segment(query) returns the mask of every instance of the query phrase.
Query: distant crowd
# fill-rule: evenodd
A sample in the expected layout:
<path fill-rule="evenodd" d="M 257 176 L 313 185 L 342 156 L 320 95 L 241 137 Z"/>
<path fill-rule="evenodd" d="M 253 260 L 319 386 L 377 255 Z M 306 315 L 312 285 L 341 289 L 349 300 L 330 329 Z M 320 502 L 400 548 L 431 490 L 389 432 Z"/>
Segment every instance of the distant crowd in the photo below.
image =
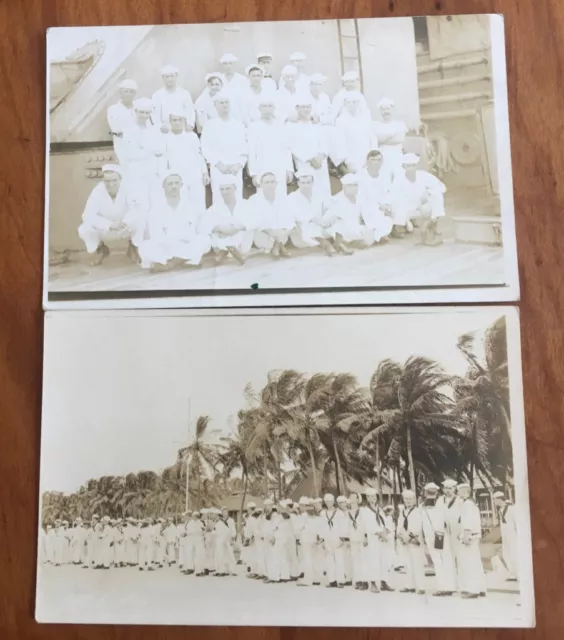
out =
<path fill-rule="evenodd" d="M 89 526 L 78 517 L 71 529 L 68 522 L 59 520 L 40 532 L 40 561 L 56 566 L 72 564 L 88 569 L 135 567 L 140 571 L 152 571 L 175 564 L 183 574 L 199 577 L 238 575 L 236 564 L 243 564 L 246 577 L 267 583 L 294 582 L 299 586 L 353 587 L 358 590 L 385 591 L 426 594 L 428 586 L 424 570 L 430 557 L 435 574 L 433 596 L 452 596 L 458 592 L 464 599 L 486 596 L 486 582 L 480 551 L 481 529 L 480 513 L 468 485 L 445 480 L 441 494 L 436 483 L 426 485 L 423 499 L 418 505 L 414 492 L 403 491 L 403 504 L 396 513 L 393 506 L 379 507 L 376 489 L 366 489 L 365 498 L 354 492 L 347 497 L 326 494 L 323 499 L 302 497 L 298 501 L 265 499 L 261 508 L 251 501 L 238 528 L 226 508 L 213 507 L 184 513 L 178 525 L 173 518 L 115 519 L 94 515 Z M 500 521 L 503 547 L 502 556 L 509 580 L 517 579 L 517 526 L 513 505 L 499 492 L 495 497 Z M 396 573 L 402 566 L 406 575 Z"/>

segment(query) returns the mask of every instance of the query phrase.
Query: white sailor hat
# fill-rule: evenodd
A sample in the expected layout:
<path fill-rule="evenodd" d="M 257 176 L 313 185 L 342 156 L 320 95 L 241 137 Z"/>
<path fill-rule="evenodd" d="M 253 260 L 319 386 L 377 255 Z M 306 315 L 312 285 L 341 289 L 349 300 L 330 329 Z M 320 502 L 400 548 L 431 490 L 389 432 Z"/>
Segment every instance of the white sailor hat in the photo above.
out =
<path fill-rule="evenodd" d="M 310 504 L 310 500 L 308 497 L 304 496 L 300 497 L 298 504 L 300 505 L 307 506 L 311 505 Z"/>
<path fill-rule="evenodd" d="M 127 520 L 127 521 L 131 523 L 135 523 L 136 521 L 136 519 L 132 517 L 128 517 Z"/>
<path fill-rule="evenodd" d="M 272 499 L 266 498 L 263 503 L 265 507 L 266 506 L 272 506 L 274 503 Z"/>
<path fill-rule="evenodd" d="M 344 102 L 360 102 L 360 101 L 362 97 L 361 93 L 357 91 L 347 91 L 344 98 Z"/>
<path fill-rule="evenodd" d="M 441 482 L 443 487 L 448 488 L 452 488 L 457 486 L 457 482 L 449 478 L 448 478 Z"/>
<path fill-rule="evenodd" d="M 285 65 L 282 69 L 281 74 L 282 76 L 287 75 L 297 75 L 298 71 L 296 67 L 293 65 Z"/>
<path fill-rule="evenodd" d="M 347 71 L 342 75 L 341 79 L 344 81 L 355 80 L 359 80 L 360 78 L 359 73 L 356 71 Z"/>
<path fill-rule="evenodd" d="M 184 516 L 193 514 L 191 510 L 187 510 L 185 511 L 184 511 L 182 515 Z"/>
<path fill-rule="evenodd" d="M 212 510 L 213 513 L 217 515 L 221 515 L 222 513 L 222 509 L 218 508 L 219 507 L 214 507 Z"/>
<path fill-rule="evenodd" d="M 208 83 L 210 79 L 214 78 L 219 79 L 222 83 L 223 85 L 223 78 L 220 72 L 211 72 L 205 75 L 205 82 Z"/>
<path fill-rule="evenodd" d="M 284 508 L 287 508 L 291 503 L 292 505 L 292 501 L 288 499 L 284 499 L 279 501 L 279 505 Z"/>
<path fill-rule="evenodd" d="M 377 495 L 377 491 L 375 488 L 369 487 L 365 490 L 365 495 L 368 496 L 375 496 Z"/>
<path fill-rule="evenodd" d="M 166 75 L 177 74 L 179 73 L 179 69 L 177 66 L 173 65 L 164 65 L 160 70 L 161 75 Z"/>
<path fill-rule="evenodd" d="M 396 102 L 392 99 L 387 97 L 384 97 L 379 100 L 377 104 L 377 108 L 379 109 L 383 107 L 394 107 Z"/>
<path fill-rule="evenodd" d="M 347 502 L 347 498 L 345 497 L 346 496 L 340 495 L 336 498 L 336 502 L 339 503 L 345 503 Z"/>
<path fill-rule="evenodd" d="M 393 505 L 385 505 L 383 508 L 383 510 L 386 512 L 395 510 Z"/>
<path fill-rule="evenodd" d="M 289 60 L 292 61 L 302 61 L 307 59 L 307 57 L 304 53 L 300 52 L 295 52 L 290 55 Z"/>
<path fill-rule="evenodd" d="M 213 96 L 213 101 L 216 102 L 222 100 L 227 100 L 231 101 L 231 97 L 227 91 L 222 90 Z"/>
<path fill-rule="evenodd" d="M 162 518 L 158 518 L 157 521 L 159 523 L 163 523 L 166 521 Z"/>
<path fill-rule="evenodd" d="M 236 186 L 237 184 L 237 178 L 235 175 L 231 174 L 220 174 L 218 177 L 218 182 L 219 186 L 226 186 L 231 185 Z"/>
<path fill-rule="evenodd" d="M 459 484 L 458 485 L 458 489 L 466 489 L 470 490 L 471 488 L 469 483 L 461 483 Z"/>
<path fill-rule="evenodd" d="M 342 176 L 340 180 L 342 185 L 346 185 L 359 184 L 359 180 L 358 176 L 354 174 L 349 173 Z"/>
<path fill-rule="evenodd" d="M 420 158 L 417 154 L 413 153 L 407 153 L 402 156 L 402 164 L 404 165 L 411 166 L 419 164 Z"/>
<path fill-rule="evenodd" d="M 262 181 L 262 180 L 265 176 L 270 175 L 274 176 L 276 179 L 276 175 L 274 171 L 273 171 L 267 170 L 269 171 L 263 171 L 263 172 L 259 174 L 259 182 Z"/>
<path fill-rule="evenodd" d="M 175 168 L 170 168 L 172 169 L 167 169 L 161 173 L 161 182 L 164 183 L 169 177 L 174 176 L 179 176 L 182 180 L 182 178 L 181 174 L 179 170 Z"/>
<path fill-rule="evenodd" d="M 312 503 L 313 504 L 321 504 L 323 501 L 323 499 L 319 497 L 315 497 L 317 498 L 313 498 Z"/>
<path fill-rule="evenodd" d="M 411 497 L 415 498 L 416 496 L 415 492 L 413 490 L 409 489 L 406 489 L 402 491 L 402 496 L 405 498 L 411 498 Z"/>
<path fill-rule="evenodd" d="M 257 103 L 259 107 L 268 104 L 276 105 L 276 96 L 274 92 L 266 91 L 268 92 L 262 92 Z"/>
<path fill-rule="evenodd" d="M 222 55 L 219 61 L 221 63 L 229 63 L 229 62 L 233 63 L 238 61 L 238 59 L 234 54 L 230 53 L 225 53 L 227 54 Z"/>
<path fill-rule="evenodd" d="M 327 502 L 330 501 L 334 502 L 335 501 L 335 497 L 332 494 L 328 493 L 324 495 L 323 500 L 323 501 Z"/>
<path fill-rule="evenodd" d="M 110 522 L 110 517 L 106 515 L 102 518 L 102 522 Z"/>
<path fill-rule="evenodd" d="M 431 483 L 427 483 L 424 487 L 424 490 L 427 491 L 435 492 L 439 490 L 439 486 L 434 483 L 435 482 L 429 482 Z"/>
<path fill-rule="evenodd" d="M 92 517 L 92 519 L 98 519 L 100 518 L 99 515 L 95 514 L 93 514 Z"/>
<path fill-rule="evenodd" d="M 265 52 L 258 52 L 256 58 L 257 56 L 257 60 L 263 58 L 268 58 L 272 59 L 273 57 L 271 53 Z"/>
<path fill-rule="evenodd" d="M 209 509 L 207 508 L 201 508 L 200 513 L 203 515 L 207 514 L 209 511 Z"/>
<path fill-rule="evenodd" d="M 154 105 L 151 99 L 147 97 L 143 97 L 136 99 L 133 103 L 134 110 L 135 109 L 152 110 Z"/>
<path fill-rule="evenodd" d="M 311 94 L 308 92 L 304 92 L 295 97 L 294 103 L 296 107 L 303 106 L 312 106 L 313 102 Z"/>
<path fill-rule="evenodd" d="M 263 69 L 258 64 L 254 63 L 249 65 L 245 68 L 245 72 L 248 76 L 252 70 L 257 70 L 263 73 Z"/>
<path fill-rule="evenodd" d="M 121 89 L 128 89 L 137 90 L 138 86 L 135 80 L 131 79 L 124 79 L 119 83 L 118 87 Z"/>
<path fill-rule="evenodd" d="M 57 519 L 53 522 L 56 524 L 60 524 L 61 522 L 61 520 L 59 519 Z"/>
<path fill-rule="evenodd" d="M 256 508 L 256 503 L 254 502 L 249 502 L 247 506 L 249 509 Z"/>
<path fill-rule="evenodd" d="M 179 117 L 186 118 L 186 114 L 183 108 L 178 105 L 174 105 L 172 109 L 168 111 L 169 119 L 172 115 L 172 117 Z"/>
<path fill-rule="evenodd" d="M 67 525 L 70 523 L 66 520 L 63 520 L 62 523 L 63 525 Z"/>
<path fill-rule="evenodd" d="M 326 76 L 320 73 L 315 73 L 310 76 L 310 84 L 313 83 L 322 83 L 326 82 L 327 78 Z"/>
<path fill-rule="evenodd" d="M 198 516 L 201 515 L 200 511 L 196 511 L 198 510 L 192 512 L 193 517 L 194 516 Z"/>
<path fill-rule="evenodd" d="M 83 521 L 81 517 L 77 517 L 75 520 L 75 523 L 82 523 Z"/>
<path fill-rule="evenodd" d="M 493 498 L 500 498 L 504 499 L 505 498 L 505 494 L 503 493 L 504 492 L 498 491 L 493 494 Z"/>
<path fill-rule="evenodd" d="M 116 164 L 106 164 L 102 166 L 102 173 L 111 172 L 118 173 L 116 174 L 122 175 L 122 167 Z"/>
<path fill-rule="evenodd" d="M 302 177 L 310 177 L 314 178 L 315 174 L 313 168 L 311 168 L 306 165 L 304 167 L 295 172 L 295 175 L 298 179 Z"/>
<path fill-rule="evenodd" d="M 221 506 L 220 509 L 221 512 L 225 511 L 229 511 L 228 507 L 224 506 Z"/>

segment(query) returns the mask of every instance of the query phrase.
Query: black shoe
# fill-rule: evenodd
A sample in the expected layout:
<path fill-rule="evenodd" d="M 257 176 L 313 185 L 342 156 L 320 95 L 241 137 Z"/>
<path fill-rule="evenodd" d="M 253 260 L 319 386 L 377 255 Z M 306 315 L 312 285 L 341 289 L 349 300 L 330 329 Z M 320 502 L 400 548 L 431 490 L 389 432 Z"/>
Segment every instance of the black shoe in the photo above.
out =
<path fill-rule="evenodd" d="M 480 592 L 479 595 L 481 597 L 486 597 L 486 592 Z"/>
<path fill-rule="evenodd" d="M 337 588 L 337 582 L 330 582 L 327 586 L 327 588 Z"/>
<path fill-rule="evenodd" d="M 337 583 L 337 588 L 340 588 L 341 589 L 345 587 L 345 584 L 343 583 Z"/>
<path fill-rule="evenodd" d="M 393 592 L 396 590 L 392 588 L 384 581 L 381 581 L 381 590 L 384 591 Z"/>
<path fill-rule="evenodd" d="M 414 589 L 407 588 L 403 588 L 398 592 L 403 593 L 414 593 L 417 591 Z"/>

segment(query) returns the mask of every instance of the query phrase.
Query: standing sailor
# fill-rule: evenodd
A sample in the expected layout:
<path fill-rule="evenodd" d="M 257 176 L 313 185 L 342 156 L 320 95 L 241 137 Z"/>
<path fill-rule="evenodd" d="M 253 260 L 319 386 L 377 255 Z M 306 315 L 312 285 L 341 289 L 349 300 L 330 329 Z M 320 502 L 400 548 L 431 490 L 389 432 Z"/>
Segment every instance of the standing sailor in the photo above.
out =
<path fill-rule="evenodd" d="M 187 132 L 185 118 L 177 113 L 172 112 L 170 116 L 170 131 L 165 137 L 166 158 L 167 168 L 179 171 L 190 199 L 197 210 L 202 211 L 206 208 L 206 192 L 205 188 L 210 182 L 207 165 L 202 154 L 200 140 L 193 131 Z"/>
<path fill-rule="evenodd" d="M 164 530 L 163 534 L 165 546 L 165 556 L 164 560 L 168 565 L 169 567 L 176 563 L 176 548 L 178 540 L 177 537 L 177 529 L 175 524 L 173 518 L 168 518 Z"/>
<path fill-rule="evenodd" d="M 461 509 L 463 501 L 456 495 L 457 482 L 448 478 L 441 483 L 443 492 L 443 495 L 438 497 L 437 504 L 443 505 L 445 516 L 446 530 L 450 540 L 450 544 L 454 560 L 456 567 L 458 564 L 458 554 L 461 542 Z M 461 572 L 458 567 L 458 574 Z"/>
<path fill-rule="evenodd" d="M 352 583 L 355 590 L 368 590 L 367 572 L 368 564 L 368 535 L 365 529 L 366 520 L 363 511 L 360 507 L 360 498 L 357 492 L 352 492 L 349 496 L 350 509 L 348 513 L 349 523 L 349 529 L 350 547 L 352 570 Z"/>
<path fill-rule="evenodd" d="M 335 96 L 334 96 L 332 104 L 332 114 L 333 122 L 335 122 L 342 112 L 346 96 L 351 92 L 359 92 L 361 97 L 360 96 L 359 114 L 368 121 L 372 119 L 369 107 L 365 97 L 360 90 L 360 77 L 357 71 L 347 71 L 341 78 L 343 86 Z"/>
<path fill-rule="evenodd" d="M 439 488 L 436 484 L 431 482 L 424 486 L 425 497 L 421 507 L 423 534 L 425 542 L 433 563 L 436 579 L 436 590 L 432 595 L 439 596 L 451 596 L 457 589 L 453 555 L 449 537 L 446 530 L 446 517 L 444 504 L 438 500 L 438 494 Z"/>
<path fill-rule="evenodd" d="M 321 125 L 311 122 L 312 100 L 310 96 L 306 94 L 296 100 L 297 122 L 290 122 L 286 125 L 289 147 L 294 159 L 297 171 L 307 168 L 313 171 L 314 177 L 314 191 L 319 198 L 326 199 L 331 196 L 331 189 L 327 163 L 328 151 L 328 144 Z"/>
<path fill-rule="evenodd" d="M 124 534 L 125 540 L 125 563 L 129 566 L 137 566 L 139 562 L 139 526 L 134 518 L 130 517 Z"/>
<path fill-rule="evenodd" d="M 257 54 L 257 62 L 261 67 L 263 71 L 264 77 L 268 82 L 267 87 L 276 90 L 277 88 L 276 82 L 273 79 L 271 70 L 271 66 L 273 59 L 272 54 L 267 52 L 261 52 Z"/>
<path fill-rule="evenodd" d="M 387 172 L 383 164 L 383 157 L 381 152 L 377 149 L 372 149 L 367 153 L 366 162 L 366 167 L 358 172 L 359 181 L 359 196 L 364 205 L 366 205 L 373 210 L 377 209 L 383 214 L 387 216 L 392 216 L 391 194 L 390 196 L 392 185 L 391 174 Z"/>
<path fill-rule="evenodd" d="M 387 531 L 383 513 L 378 505 L 378 497 L 376 489 L 369 487 L 366 491 L 367 504 L 363 509 L 363 518 L 367 544 L 365 557 L 366 557 L 365 575 L 370 583 L 370 590 L 374 593 L 378 593 L 382 590 L 390 591 L 391 589 L 384 579 L 382 569 L 382 562 L 384 554 L 385 545 L 389 535 Z"/>
<path fill-rule="evenodd" d="M 154 531 L 151 519 L 147 518 L 141 521 L 141 527 L 139 533 L 139 570 L 142 571 L 146 570 L 150 571 L 154 571 L 153 564 L 153 545 Z"/>
<path fill-rule="evenodd" d="M 53 561 L 54 566 L 59 566 L 63 563 L 64 543 L 64 539 L 65 533 L 60 519 L 56 519 L 54 525 L 54 551 L 53 555 L 54 563 Z"/>
<path fill-rule="evenodd" d="M 156 91 L 151 98 L 154 106 L 155 124 L 160 127 L 161 133 L 167 133 L 170 128 L 170 122 L 169 118 L 171 113 L 180 113 L 186 118 L 186 129 L 190 131 L 194 129 L 195 125 L 195 109 L 190 92 L 178 85 L 179 73 L 178 67 L 171 65 L 167 65 L 160 70 L 164 86 Z"/>
<path fill-rule="evenodd" d="M 265 84 L 262 68 L 257 64 L 253 64 L 246 67 L 246 73 L 249 79 L 248 86 L 245 92 L 242 96 L 244 111 L 244 121 L 247 126 L 261 117 L 259 109 L 262 99 L 269 98 L 274 101 L 276 98 L 276 90 Z"/>
<path fill-rule="evenodd" d="M 395 569 L 400 564 L 397 562 L 396 545 L 396 532 L 397 528 L 393 505 L 389 504 L 383 508 L 385 527 L 388 533 L 387 540 L 384 541 L 381 567 L 382 575 L 382 579 L 389 588 L 391 582 L 391 578 Z"/>
<path fill-rule="evenodd" d="M 133 105 L 136 95 L 138 87 L 136 81 L 129 79 L 124 79 L 119 85 L 119 93 L 120 99 L 116 104 L 110 105 L 107 110 L 107 119 L 113 142 L 115 154 L 120 165 L 124 165 L 127 160 L 124 153 L 123 148 L 124 143 L 123 138 L 124 132 L 129 126 L 135 122 L 135 113 Z"/>
<path fill-rule="evenodd" d="M 349 503 L 346 497 L 341 495 L 336 498 L 337 508 L 341 513 L 343 515 L 339 517 L 339 522 L 341 530 L 340 540 L 343 544 L 342 549 L 343 562 L 345 578 L 345 586 L 353 585 L 352 570 L 351 546 L 349 512 Z"/>
<path fill-rule="evenodd" d="M 309 86 L 310 76 L 303 72 L 307 58 L 305 54 L 301 52 L 293 52 L 289 58 L 289 66 L 293 66 L 296 70 L 295 82 L 297 90 L 301 92 L 309 90 Z M 284 85 L 283 71 L 282 76 L 279 82 L 279 89 Z"/>
<path fill-rule="evenodd" d="M 97 528 L 99 527 L 99 516 L 96 514 L 92 514 L 91 523 L 86 535 L 86 554 L 83 568 L 95 568 L 97 560 L 98 548 Z"/>
<path fill-rule="evenodd" d="M 293 122 L 297 120 L 296 106 L 300 93 L 296 86 L 296 81 L 298 72 L 295 66 L 291 65 L 287 65 L 282 69 L 282 73 L 279 88 L 276 95 L 277 105 L 277 116 L 284 122 L 288 121 Z"/>
<path fill-rule="evenodd" d="M 76 565 L 82 565 L 85 558 L 85 545 L 87 533 L 86 529 L 84 528 L 82 518 L 78 517 L 75 521 L 74 526 L 71 547 L 72 563 Z"/>
<path fill-rule="evenodd" d="M 368 151 L 376 149 L 378 145 L 377 139 L 373 135 L 371 129 L 371 123 L 361 111 L 361 104 L 362 94 L 356 91 L 350 91 L 345 94 L 343 108 L 335 123 L 335 131 L 337 138 L 336 149 L 337 153 L 332 155 L 333 162 L 337 166 L 344 162 L 348 172 L 356 173 L 365 168 Z"/>
<path fill-rule="evenodd" d="M 424 569 L 425 559 L 422 516 L 421 511 L 417 504 L 415 493 L 411 490 L 404 490 L 402 494 L 404 505 L 400 512 L 398 522 L 398 537 L 403 547 L 407 582 L 405 587 L 400 590 L 401 593 L 415 593 L 425 595 L 425 574 Z"/>
<path fill-rule="evenodd" d="M 231 114 L 232 96 L 222 91 L 214 97 L 218 117 L 209 121 L 203 131 L 201 140 L 203 156 L 210 165 L 211 183 L 214 204 L 220 199 L 219 176 L 232 175 L 236 177 L 237 191 L 241 199 L 243 192 L 242 171 L 247 161 L 248 151 L 245 128 L 243 123 L 233 118 Z"/>
<path fill-rule="evenodd" d="M 325 542 L 326 556 L 326 567 L 328 587 L 334 587 L 343 588 L 345 583 L 344 542 L 341 538 L 346 537 L 346 532 L 348 528 L 348 518 L 342 510 L 335 509 L 335 498 L 330 494 L 326 494 L 323 499 L 326 507 L 322 516 L 324 519 L 324 531 L 322 536 Z"/>
<path fill-rule="evenodd" d="M 385 168 L 391 172 L 393 176 L 402 172 L 402 159 L 404 152 L 403 148 L 408 129 L 406 124 L 402 121 L 393 119 L 395 103 L 392 99 L 386 98 L 382 98 L 377 105 L 381 116 L 381 120 L 376 120 L 372 122 L 373 131 L 377 138 L 379 146 L 384 157 Z"/>
<path fill-rule="evenodd" d="M 219 59 L 224 85 L 224 90 L 232 97 L 234 114 L 239 118 L 242 114 L 240 111 L 245 93 L 248 87 L 248 80 L 244 75 L 236 71 L 234 65 L 238 62 L 238 58 L 231 53 L 226 53 Z"/>
<path fill-rule="evenodd" d="M 504 562 L 508 572 L 508 581 L 516 581 L 518 578 L 518 553 L 517 530 L 517 522 L 514 505 L 510 501 L 505 499 L 505 495 L 501 492 L 496 492 L 493 496 L 498 513 L 502 543 L 502 553 Z"/>
<path fill-rule="evenodd" d="M 275 117 L 275 98 L 271 95 L 262 95 L 257 102 L 260 118 L 249 125 L 248 132 L 248 145 L 249 149 L 248 164 L 248 171 L 253 180 L 254 187 L 260 188 L 260 177 L 266 170 L 275 174 L 277 181 L 277 196 L 287 195 L 287 184 L 293 179 L 293 161 L 287 138 L 287 132 L 281 121 Z"/>
<path fill-rule="evenodd" d="M 464 483 L 457 486 L 461 505 L 460 512 L 460 530 L 459 539 L 460 545 L 458 553 L 458 571 L 459 587 L 463 598 L 472 599 L 486 596 L 486 587 L 485 576 L 480 551 L 481 529 L 481 520 L 479 508 L 471 497 L 471 490 L 469 484 Z"/>
<path fill-rule="evenodd" d="M 221 510 L 221 517 L 229 529 L 230 535 L 226 548 L 229 572 L 232 575 L 236 575 L 236 561 L 234 551 L 234 546 L 236 542 L 237 535 L 237 531 L 234 519 L 230 516 L 227 508 L 223 507 Z"/>
<path fill-rule="evenodd" d="M 214 98 L 223 88 L 223 77 L 221 73 L 217 72 L 211 72 L 204 77 L 207 85 L 195 102 L 196 120 L 198 132 L 201 133 L 207 121 L 218 117 L 217 111 L 215 107 Z"/>
<path fill-rule="evenodd" d="M 188 546 L 187 525 L 190 520 L 192 515 L 192 511 L 187 511 L 182 514 L 180 523 L 176 527 L 176 537 L 178 541 L 179 551 L 179 557 L 178 564 L 180 572 L 186 574 L 194 573 L 193 561 L 191 568 L 188 568 L 189 562 Z"/>
<path fill-rule="evenodd" d="M 186 548 L 187 558 L 185 568 L 187 573 L 194 572 L 196 577 L 201 577 L 206 575 L 206 551 L 204 541 L 204 524 L 201 519 L 201 513 L 195 510 L 186 524 L 187 544 Z"/>

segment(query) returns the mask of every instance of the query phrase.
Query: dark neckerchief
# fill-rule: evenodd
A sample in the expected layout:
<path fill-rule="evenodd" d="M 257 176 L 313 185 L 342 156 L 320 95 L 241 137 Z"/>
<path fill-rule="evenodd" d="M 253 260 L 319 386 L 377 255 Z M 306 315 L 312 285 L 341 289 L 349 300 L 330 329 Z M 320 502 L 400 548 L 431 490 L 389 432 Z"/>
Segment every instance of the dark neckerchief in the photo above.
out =
<path fill-rule="evenodd" d="M 408 509 L 410 510 L 404 510 L 403 517 L 404 515 L 404 519 L 403 526 L 405 531 L 409 530 L 408 529 L 408 520 L 409 516 L 415 508 L 415 506 L 412 507 Z"/>
<path fill-rule="evenodd" d="M 507 524 L 506 517 L 505 518 L 509 505 L 505 505 L 505 506 L 502 511 L 500 507 L 500 518 L 503 524 Z"/>
<path fill-rule="evenodd" d="M 334 524 L 333 520 L 337 512 L 337 511 L 335 508 L 331 517 L 329 517 L 329 513 L 330 512 L 326 511 L 326 518 L 328 522 L 329 528 L 332 529 L 334 525 Z"/>
<path fill-rule="evenodd" d="M 376 510 L 372 508 L 372 506 L 368 504 L 367 506 L 369 510 L 371 510 L 375 515 L 380 525 L 384 527 L 386 525 L 380 510 L 377 506 Z"/>
<path fill-rule="evenodd" d="M 360 511 L 357 507 L 356 514 L 355 512 L 354 517 L 352 513 L 353 512 L 349 512 L 349 517 L 355 530 L 357 529 L 357 521 Z"/>
<path fill-rule="evenodd" d="M 447 506 L 449 510 L 452 506 L 453 506 L 456 500 L 456 496 L 454 496 L 448 504 Z"/>

